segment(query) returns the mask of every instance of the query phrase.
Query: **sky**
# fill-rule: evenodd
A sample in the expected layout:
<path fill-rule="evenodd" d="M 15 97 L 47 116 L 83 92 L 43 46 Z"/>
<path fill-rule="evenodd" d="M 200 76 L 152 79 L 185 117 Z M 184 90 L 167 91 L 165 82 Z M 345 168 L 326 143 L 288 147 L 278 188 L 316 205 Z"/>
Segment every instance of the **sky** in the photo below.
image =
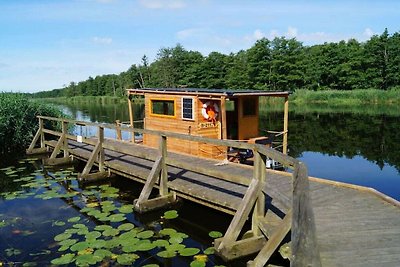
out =
<path fill-rule="evenodd" d="M 381 34 L 386 27 L 390 34 L 400 31 L 400 1 L 396 0 L 365 1 L 346 0 L 275 1 L 263 0 L 133 0 L 0 0 L 0 91 L 35 92 L 60 88 L 71 83 L 85 80 L 91 76 L 125 72 L 132 64 L 140 64 L 144 54 L 152 61 L 156 59 L 158 50 L 164 47 L 173 47 L 178 43 L 188 50 L 199 51 L 205 56 L 214 51 L 227 54 L 250 48 L 258 39 L 265 38 L 272 39 L 278 36 L 297 39 L 305 45 L 311 45 L 354 38 L 362 42 L 367 40 L 374 34 Z"/>

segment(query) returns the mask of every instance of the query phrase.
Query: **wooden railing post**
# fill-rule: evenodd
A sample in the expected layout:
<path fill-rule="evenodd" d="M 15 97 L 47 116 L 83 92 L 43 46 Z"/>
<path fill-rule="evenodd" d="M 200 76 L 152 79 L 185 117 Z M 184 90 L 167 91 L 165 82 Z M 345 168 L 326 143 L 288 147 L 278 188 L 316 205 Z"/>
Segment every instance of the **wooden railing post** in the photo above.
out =
<path fill-rule="evenodd" d="M 288 97 L 285 97 L 284 110 L 284 124 L 283 135 L 282 152 L 283 154 L 287 154 L 288 136 L 288 122 L 289 104 Z"/>
<path fill-rule="evenodd" d="M 306 166 L 301 162 L 299 162 L 294 169 L 293 178 L 293 201 L 292 205 L 293 209 L 293 216 L 291 230 L 291 243 L 292 255 L 291 266 L 321 266 L 320 256 L 316 236 L 316 231 L 314 218 L 310 195 L 308 175 Z"/>
<path fill-rule="evenodd" d="M 104 139 L 104 128 L 101 126 L 99 126 L 98 129 L 98 136 L 99 152 L 98 156 L 99 172 L 104 172 L 105 170 L 104 165 L 105 159 L 105 155 L 103 147 Z"/>
<path fill-rule="evenodd" d="M 161 135 L 160 138 L 160 148 L 161 160 L 160 185 L 160 195 L 163 196 L 167 195 L 168 193 L 168 184 L 167 186 L 168 179 L 168 175 L 166 162 L 167 152 L 167 138 L 165 135 Z"/>
<path fill-rule="evenodd" d="M 43 130 L 44 128 L 44 123 L 42 118 L 39 118 L 39 123 L 40 139 L 40 147 L 43 148 L 45 147 L 45 139 Z"/>
<path fill-rule="evenodd" d="M 68 139 L 66 138 L 68 129 L 68 122 L 64 121 L 62 123 L 62 131 L 63 145 L 63 149 L 64 157 L 69 157 L 68 144 Z"/>
<path fill-rule="evenodd" d="M 116 136 L 117 140 L 122 140 L 121 124 L 120 120 L 116 120 Z"/>
<path fill-rule="evenodd" d="M 264 191 L 261 191 L 257 199 L 254 210 L 252 218 L 252 231 L 254 236 L 260 236 L 263 234 L 262 233 L 259 227 L 259 222 L 265 215 L 265 196 L 263 192 Z M 253 179 L 257 179 L 262 183 L 260 184 L 264 184 L 266 180 L 266 157 L 261 154 L 255 149 L 253 150 L 254 160 Z"/>

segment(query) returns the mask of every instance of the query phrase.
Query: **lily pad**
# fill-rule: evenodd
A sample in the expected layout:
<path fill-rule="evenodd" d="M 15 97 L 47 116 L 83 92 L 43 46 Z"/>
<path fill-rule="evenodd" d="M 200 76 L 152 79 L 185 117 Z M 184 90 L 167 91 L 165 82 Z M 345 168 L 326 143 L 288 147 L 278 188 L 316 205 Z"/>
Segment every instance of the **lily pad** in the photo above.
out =
<path fill-rule="evenodd" d="M 84 228 L 88 228 L 83 224 L 74 224 L 72 227 L 80 229 Z"/>
<path fill-rule="evenodd" d="M 70 218 L 66 221 L 71 222 L 78 222 L 81 218 L 78 216 Z"/>
<path fill-rule="evenodd" d="M 153 243 L 155 246 L 160 247 L 165 247 L 170 245 L 168 241 L 163 239 L 157 239 L 159 240 L 155 240 Z"/>
<path fill-rule="evenodd" d="M 107 241 L 102 239 L 96 239 L 94 240 L 93 240 L 89 242 L 91 247 L 93 248 L 97 248 L 97 249 L 106 247 L 106 245 Z"/>
<path fill-rule="evenodd" d="M 59 243 L 60 246 L 68 246 L 68 247 L 73 245 L 74 244 L 79 240 L 75 239 L 67 239 L 65 240 L 64 240 L 60 242 Z"/>
<path fill-rule="evenodd" d="M 181 250 L 180 249 L 179 254 L 182 256 L 193 256 L 199 253 L 200 251 L 200 249 L 196 248 L 185 248 Z"/>
<path fill-rule="evenodd" d="M 96 250 L 93 254 L 96 256 L 100 257 L 102 261 L 105 258 L 110 257 L 112 256 L 112 252 L 108 250 L 102 249 L 98 249 L 100 250 Z"/>
<path fill-rule="evenodd" d="M 55 265 L 63 265 L 71 263 L 74 261 L 75 254 L 69 253 L 67 254 L 65 254 L 58 258 L 52 260 L 51 263 Z"/>
<path fill-rule="evenodd" d="M 169 240 L 170 243 L 173 244 L 178 244 L 183 242 L 183 238 L 179 236 L 172 236 Z"/>
<path fill-rule="evenodd" d="M 103 231 L 103 236 L 115 236 L 119 234 L 119 230 L 117 229 L 112 229 L 114 228 Z"/>
<path fill-rule="evenodd" d="M 220 232 L 216 231 L 211 231 L 210 233 L 209 231 L 209 236 L 215 239 L 215 238 L 219 238 L 223 236 L 224 235 Z"/>
<path fill-rule="evenodd" d="M 64 226 L 66 223 L 62 221 L 55 221 L 55 223 L 54 221 L 52 225 L 55 226 Z"/>
<path fill-rule="evenodd" d="M 175 210 L 169 210 L 171 211 L 167 211 L 165 212 L 163 217 L 166 219 L 174 219 L 178 217 L 178 212 Z"/>
<path fill-rule="evenodd" d="M 132 213 L 133 211 L 133 205 L 123 205 L 123 206 L 119 208 L 119 211 L 122 213 Z"/>
<path fill-rule="evenodd" d="M 194 260 L 196 261 L 192 261 L 190 264 L 190 267 L 205 267 L 206 265 L 207 264 L 203 261 Z"/>
<path fill-rule="evenodd" d="M 55 241 L 62 241 L 70 238 L 71 236 L 71 234 L 69 233 L 61 233 L 63 234 L 56 235 L 54 238 Z"/>
<path fill-rule="evenodd" d="M 114 215 L 110 215 L 109 218 L 110 222 L 120 222 L 125 220 L 126 218 L 124 214 L 112 214 Z"/>
<path fill-rule="evenodd" d="M 164 250 L 166 251 L 161 251 L 157 253 L 157 256 L 164 258 L 172 258 L 176 256 L 176 252 L 172 250 Z"/>
<path fill-rule="evenodd" d="M 147 264 L 145 265 L 141 266 L 143 267 L 159 267 L 159 265 L 157 264 Z"/>
<path fill-rule="evenodd" d="M 118 230 L 123 231 L 128 231 L 136 227 L 135 226 L 135 225 L 131 223 L 125 223 L 123 224 L 119 226 L 118 225 Z"/>
<path fill-rule="evenodd" d="M 98 231 L 103 231 L 111 229 L 113 229 L 113 227 L 109 225 L 97 225 L 94 229 Z"/>
<path fill-rule="evenodd" d="M 75 264 L 78 266 L 84 266 L 91 265 L 95 264 L 101 260 L 101 257 L 93 255 L 94 254 L 81 254 L 83 255 L 78 255 L 75 260 Z"/>
<path fill-rule="evenodd" d="M 157 246 L 156 245 L 152 243 L 148 240 L 143 240 L 137 244 L 137 250 L 140 251 L 148 251 L 153 249 Z M 143 242 L 146 241 L 148 242 Z"/>
<path fill-rule="evenodd" d="M 151 238 L 154 234 L 154 232 L 150 230 L 146 230 L 146 231 L 141 232 L 136 235 L 138 238 L 145 239 Z"/>
<path fill-rule="evenodd" d="M 215 248 L 213 247 L 208 247 L 208 248 L 204 250 L 204 254 L 209 255 L 210 255 L 215 253 Z"/>
<path fill-rule="evenodd" d="M 174 229 L 170 228 L 164 228 L 166 229 L 162 229 L 159 233 L 163 235 L 169 235 L 169 236 L 178 232 Z"/>
<path fill-rule="evenodd" d="M 70 250 L 73 251 L 81 251 L 90 247 L 89 243 L 87 242 L 79 242 L 71 246 Z"/>
<path fill-rule="evenodd" d="M 97 231 L 93 231 L 88 233 L 85 235 L 86 240 L 87 239 L 88 240 L 95 239 L 101 236 L 101 233 Z"/>
<path fill-rule="evenodd" d="M 122 265 L 131 265 L 135 260 L 139 258 L 139 256 L 135 254 L 122 254 L 117 256 L 117 262 Z"/>

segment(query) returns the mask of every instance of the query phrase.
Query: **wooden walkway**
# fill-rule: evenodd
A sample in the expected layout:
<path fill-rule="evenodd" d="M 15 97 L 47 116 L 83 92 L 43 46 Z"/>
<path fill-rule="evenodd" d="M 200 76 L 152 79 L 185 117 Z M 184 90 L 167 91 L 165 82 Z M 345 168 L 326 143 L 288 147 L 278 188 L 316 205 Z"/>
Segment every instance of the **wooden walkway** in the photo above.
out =
<path fill-rule="evenodd" d="M 372 189 L 315 178 L 309 178 L 309 193 L 311 198 L 313 217 L 308 216 L 309 224 L 315 223 L 314 233 L 319 261 L 316 265 L 323 266 L 399 266 L 400 260 L 400 203 Z M 211 160 L 168 152 L 166 159 L 167 169 L 167 188 L 179 197 L 234 215 L 233 224 L 238 210 L 241 210 L 252 184 L 254 173 L 253 167 L 232 163 L 221 165 L 219 161 Z M 258 225 L 264 235 L 270 240 L 278 238 L 275 246 L 272 241 L 267 243 L 260 253 L 268 250 L 267 254 L 272 253 L 266 247 L 271 246 L 276 248 L 282 239 L 276 236 L 286 236 L 290 228 L 281 227 L 287 219 L 291 217 L 294 192 L 293 177 L 291 173 L 267 170 L 265 182 L 262 186 L 262 191 L 265 196 L 266 210 L 265 217 L 259 220 Z M 114 173 L 146 184 L 153 171 L 160 150 L 136 144 L 107 139 L 102 140 L 104 150 L 104 167 Z M 90 161 L 99 138 L 87 138 L 83 144 L 76 141 L 76 137 L 67 135 L 64 148 L 68 147 L 68 154 L 85 161 Z M 45 145 L 56 149 L 61 139 L 57 141 L 43 141 Z M 256 258 L 254 262 L 248 266 L 264 266 Z M 265 244 L 265 240 L 254 239 L 254 243 Z M 292 266 L 304 266 L 300 263 L 293 264 L 296 260 L 292 260 Z M 45 132 L 60 136 L 62 134 L 44 130 Z M 307 230 L 294 235 L 305 235 Z M 294 214 L 295 219 L 304 215 Z M 292 244 L 294 227 L 292 223 Z M 236 249 L 242 248 L 238 242 Z M 155 187 L 159 187 L 159 183 L 154 183 Z M 98 163 L 99 157 L 94 161 Z"/>

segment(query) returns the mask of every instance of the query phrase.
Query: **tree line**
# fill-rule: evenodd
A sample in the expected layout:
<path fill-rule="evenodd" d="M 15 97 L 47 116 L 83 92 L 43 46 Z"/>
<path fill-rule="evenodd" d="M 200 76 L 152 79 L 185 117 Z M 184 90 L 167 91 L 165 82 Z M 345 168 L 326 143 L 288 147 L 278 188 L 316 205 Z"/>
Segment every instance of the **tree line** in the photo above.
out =
<path fill-rule="evenodd" d="M 133 64 L 128 70 L 118 74 L 112 74 L 89 77 L 86 81 L 72 82 L 63 88 L 35 93 L 34 97 L 66 97 L 87 95 L 94 96 L 106 95 L 123 96 L 126 88 L 165 87 L 226 88 L 239 89 L 287 90 L 294 91 L 298 89 L 317 90 L 327 90 L 377 89 L 386 90 L 400 86 L 400 31 L 391 35 L 385 30 L 382 34 L 373 36 L 365 42 L 359 42 L 354 39 L 332 43 L 327 43 L 310 46 L 305 46 L 294 38 L 277 37 L 272 40 L 265 38 L 259 40 L 250 48 L 236 53 L 224 54 L 217 52 L 213 52 L 206 56 L 196 51 L 189 51 L 179 44 L 174 47 L 160 49 L 154 62 L 150 62 L 145 54 L 139 64 Z"/>

